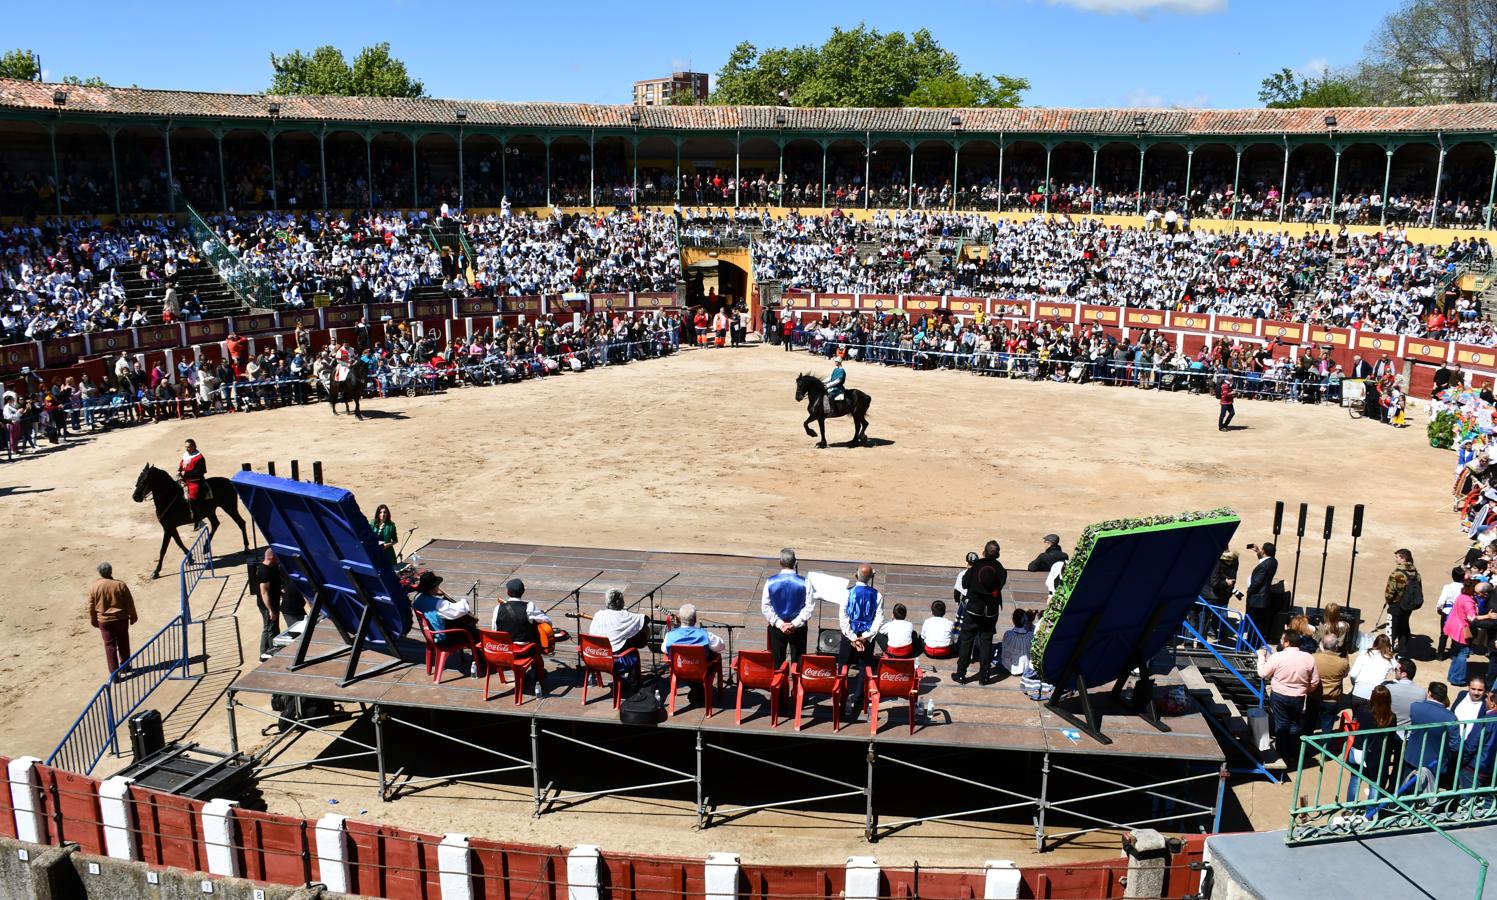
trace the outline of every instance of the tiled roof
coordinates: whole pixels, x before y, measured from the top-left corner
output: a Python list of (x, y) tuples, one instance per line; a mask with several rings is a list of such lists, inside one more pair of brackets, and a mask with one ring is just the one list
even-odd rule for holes
[(458, 109), (467, 111), (467, 125), (530, 128), (629, 128), (637, 111), (642, 129), (697, 131), (773, 130), (953, 134), (952, 115), (961, 116), (961, 132), (1069, 133), (1132, 136), (1136, 117), (1143, 116), (1147, 134), (1218, 135), (1326, 135), (1325, 115), (1336, 115), (1339, 134), (1415, 132), (1497, 132), (1497, 103), (1394, 108), (1196, 110), (1176, 109), (855, 109), (706, 106), (682, 107), (314, 96), (271, 96), (65, 85), (0, 79), (0, 108), (54, 110), (54, 90), (67, 91), (66, 112), (124, 116), (269, 120), (268, 103), (278, 102), (280, 122), (321, 122), (454, 125)]

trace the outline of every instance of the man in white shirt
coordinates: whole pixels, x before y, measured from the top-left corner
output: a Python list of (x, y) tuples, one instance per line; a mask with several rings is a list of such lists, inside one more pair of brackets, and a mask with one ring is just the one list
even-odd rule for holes
[(779, 553), (780, 572), (766, 580), (761, 599), (761, 611), (768, 624), (768, 642), (776, 668), (787, 658), (797, 665), (806, 648), (807, 637), (806, 628), (815, 606), (806, 579), (797, 573), (798, 561), (794, 549), (786, 548)]
[(649, 618), (645, 615), (624, 609), (624, 595), (620, 589), (609, 589), (606, 594), (606, 606), (592, 617), (589, 635), (608, 637), (613, 654), (617, 654), (631, 648), (642, 649), (647, 645), (650, 635)]
[(1486, 703), (1487, 688), (1485, 677), (1481, 675), (1472, 675), (1468, 681), (1467, 688), (1460, 693), (1450, 708), (1461, 725), (1462, 739), (1468, 735), (1475, 719), (1482, 714)]

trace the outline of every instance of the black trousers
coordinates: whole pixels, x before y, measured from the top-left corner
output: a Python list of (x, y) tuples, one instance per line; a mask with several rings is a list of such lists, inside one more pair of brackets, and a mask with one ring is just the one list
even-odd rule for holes
[(959, 639), (959, 654), (956, 674), (958, 678), (965, 679), (969, 665), (974, 658), (979, 662), (979, 678), (984, 681), (989, 677), (993, 653), (992, 648), (998, 618), (973, 615), (970, 605), (963, 619)]
[(1274, 617), (1271, 607), (1266, 605), (1259, 607), (1247, 606), (1247, 617), (1257, 628), (1261, 635), (1270, 647), (1277, 646), (1280, 635), (1271, 633), (1271, 623)]
[[(875, 641), (871, 638), (865, 641), (863, 650), (859, 651), (847, 637), (842, 635), (837, 658), (839, 665), (848, 665), (848, 689), (847, 700), (850, 710), (858, 708), (854, 701), (860, 700), (866, 689), (869, 672), (875, 661)], [(852, 681), (854, 665), (858, 670), (857, 682)]]
[(1410, 611), (1404, 610), (1397, 606), (1389, 606), (1390, 624), (1390, 639), (1395, 647), (1401, 652), (1407, 652), (1407, 643), (1412, 636), (1410, 625)]
[[(262, 628), (259, 653), (263, 656), (270, 654), (274, 648), (273, 639), (278, 633), (278, 611), (273, 611), (267, 607), (265, 600), (256, 591), (255, 595), (256, 607), (262, 618)], [(272, 596), (271, 603), (276, 605), (277, 599)]]
[(796, 665), (806, 650), (807, 636), (807, 626), (803, 623), (788, 635), (772, 625), (768, 626), (768, 646), (773, 655), (774, 666), (778, 668), (787, 657)]

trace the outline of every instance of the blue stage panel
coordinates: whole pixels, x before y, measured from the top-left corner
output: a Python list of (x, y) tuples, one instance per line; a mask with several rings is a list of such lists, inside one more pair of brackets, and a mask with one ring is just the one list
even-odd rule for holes
[[(252, 472), (238, 472), (230, 481), (271, 548), (283, 559), (287, 574), (309, 600), (322, 593), (325, 611), (347, 634), (357, 633), (367, 597), (378, 625), (394, 640), (405, 636), (412, 626), (412, 613), (407, 593), (401, 585), (387, 553), (382, 549), (350, 490), (284, 479)], [(368, 637), (372, 643), (380, 643), (377, 628)]]
[(1048, 682), (1065, 677), (1068, 665), (1090, 686), (1099, 686), (1124, 676), (1135, 660), (1151, 658), (1176, 634), (1241, 521), (1228, 509), (1169, 517), (1111, 522), (1086, 528), (1075, 554), (1037, 625), (1032, 654), (1037, 672)]

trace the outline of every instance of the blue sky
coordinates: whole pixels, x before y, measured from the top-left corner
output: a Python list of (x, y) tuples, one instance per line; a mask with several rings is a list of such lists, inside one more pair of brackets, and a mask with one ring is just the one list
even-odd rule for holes
[[(715, 73), (737, 41), (748, 40), (761, 47), (821, 42), (834, 26), (852, 27), (861, 20), (883, 31), (927, 28), (971, 70), (1023, 76), (1033, 84), (1025, 103), (1044, 106), (1256, 106), (1259, 81), (1271, 71), (1347, 65), (1357, 60), (1382, 17), (1400, 4), (1393, 0), (963, 0), (842, 3), (764, 0), (734, 4), (495, 2), (475, 3), (374, 0), (269, 5), (264, 8), (196, 2), (118, 0), (57, 7), (35, 2), (10, 4), (0, 44), (37, 50), (48, 77), (99, 75), (111, 83), (145, 87), (244, 92), (261, 91), (272, 79), (268, 55), (331, 42), (351, 57), (365, 44), (387, 40), (434, 97), (628, 103), (631, 81), (687, 67)], [(743, 10), (724, 18), (723, 8)]]

